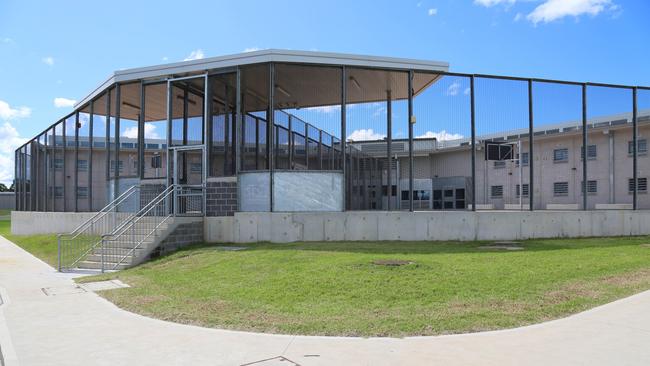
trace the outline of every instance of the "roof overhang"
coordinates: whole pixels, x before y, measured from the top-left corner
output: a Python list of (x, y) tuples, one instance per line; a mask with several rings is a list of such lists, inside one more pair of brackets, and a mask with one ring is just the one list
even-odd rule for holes
[(125, 83), (131, 81), (166, 78), (166, 77), (200, 73), (211, 70), (233, 68), (238, 66), (270, 62), (340, 66), (350, 66), (382, 69), (432, 71), (447, 72), (450, 65), (446, 62), (387, 57), (320, 52), (269, 49), (258, 51), (187, 61), (137, 68), (116, 71), (108, 78), (75, 105), (75, 109), (86, 104), (109, 87), (115, 83)]

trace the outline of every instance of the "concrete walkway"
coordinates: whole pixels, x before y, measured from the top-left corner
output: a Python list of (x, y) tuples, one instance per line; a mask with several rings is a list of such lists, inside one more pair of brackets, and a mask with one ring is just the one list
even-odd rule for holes
[[(0, 307), (0, 348), (6, 365), (232, 365), (251, 364), (256, 366), (277, 365), (579, 365), (650, 365), (650, 291), (639, 294), (568, 318), (537, 325), (510, 330), (462, 335), (397, 339), (387, 338), (371, 338), (315, 337), (260, 334), (210, 329), (176, 324), (147, 318), (121, 310), (92, 292), (73, 291), (74, 287), (69, 275), (61, 274), (0, 236), (0, 294), (4, 302)], [(59, 293), (48, 296), (46, 292)]]

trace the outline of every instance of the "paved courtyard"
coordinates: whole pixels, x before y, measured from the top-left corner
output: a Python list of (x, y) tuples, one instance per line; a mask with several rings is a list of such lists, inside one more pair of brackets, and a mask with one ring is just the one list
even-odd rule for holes
[(537, 325), (509, 330), (448, 336), (403, 338), (358, 338), (273, 335), (212, 329), (176, 324), (144, 317), (121, 310), (88, 289), (75, 286), (70, 275), (57, 273), (54, 269), (0, 236), (0, 351), (4, 365), (256, 365), (554, 365), (649, 365), (650, 358), (650, 290), (646, 292), (566, 318)]

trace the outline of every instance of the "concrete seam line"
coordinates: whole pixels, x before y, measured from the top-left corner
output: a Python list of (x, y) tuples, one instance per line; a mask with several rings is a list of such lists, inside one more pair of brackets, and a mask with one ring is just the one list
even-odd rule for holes
[(4, 315), (4, 310), (10, 303), (9, 297), (7, 291), (2, 287), (0, 287), (0, 297), (2, 298), (2, 302), (0, 302), (0, 363), (4, 366), (18, 366), (18, 361), (17, 356), (11, 339), (6, 319)]

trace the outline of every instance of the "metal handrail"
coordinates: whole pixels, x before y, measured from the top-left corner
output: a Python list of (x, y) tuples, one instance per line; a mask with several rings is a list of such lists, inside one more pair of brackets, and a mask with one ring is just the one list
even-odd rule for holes
[(157, 205), (162, 198), (166, 198), (169, 193), (173, 192), (176, 185), (172, 184), (151, 201), (145, 205), (142, 209), (130, 217), (117, 227), (110, 233), (102, 235), (102, 238), (107, 237), (116, 237), (122, 234), (127, 228), (126, 226), (132, 227), (133, 223), (140, 220), (147, 213), (151, 211), (149, 210)]
[[(154, 209), (162, 202), (169, 199), (169, 196), (175, 192), (178, 187), (175, 184), (168, 187), (158, 196), (147, 205), (131, 219), (127, 225), (123, 225), (118, 231), (110, 234), (102, 235), (101, 244), (102, 242), (101, 255), (102, 261), (101, 266), (103, 272), (105, 269), (105, 262), (104, 258), (106, 249), (104, 243), (108, 241), (116, 241), (130, 229), (133, 229), (137, 223), (144, 218)], [(150, 237), (158, 228), (172, 216), (172, 213), (168, 213), (162, 220), (156, 224), (154, 228), (145, 235), (125, 254), (121, 256), (119, 260), (115, 263), (111, 269), (115, 269), (138, 249), (146, 239)]]
[(67, 253), (70, 251), (74, 252), (77, 248), (75, 246), (75, 242), (79, 241), (81, 234), (92, 235), (91, 230), (95, 229), (95, 226), (110, 213), (115, 213), (119, 206), (137, 193), (140, 189), (140, 185), (134, 185), (121, 194), (98, 212), (69, 233), (61, 234), (57, 235), (57, 247), (58, 251), (57, 264), (58, 270), (61, 271), (63, 267), (72, 268), (80, 261), (88, 255), (97, 245), (99, 241), (92, 241), (89, 243), (76, 243), (79, 248), (79, 253), (73, 253), (73, 259), (70, 264), (64, 264), (62, 256), (64, 251)]
[(130, 197), (136, 190), (140, 188), (138, 185), (132, 186), (119, 196), (108, 204), (94, 215), (69, 233), (58, 234), (59, 237), (69, 236), (73, 239), (83, 231), (81, 230), (85, 230), (88, 225), (96, 222), (111, 211), (115, 207)]

